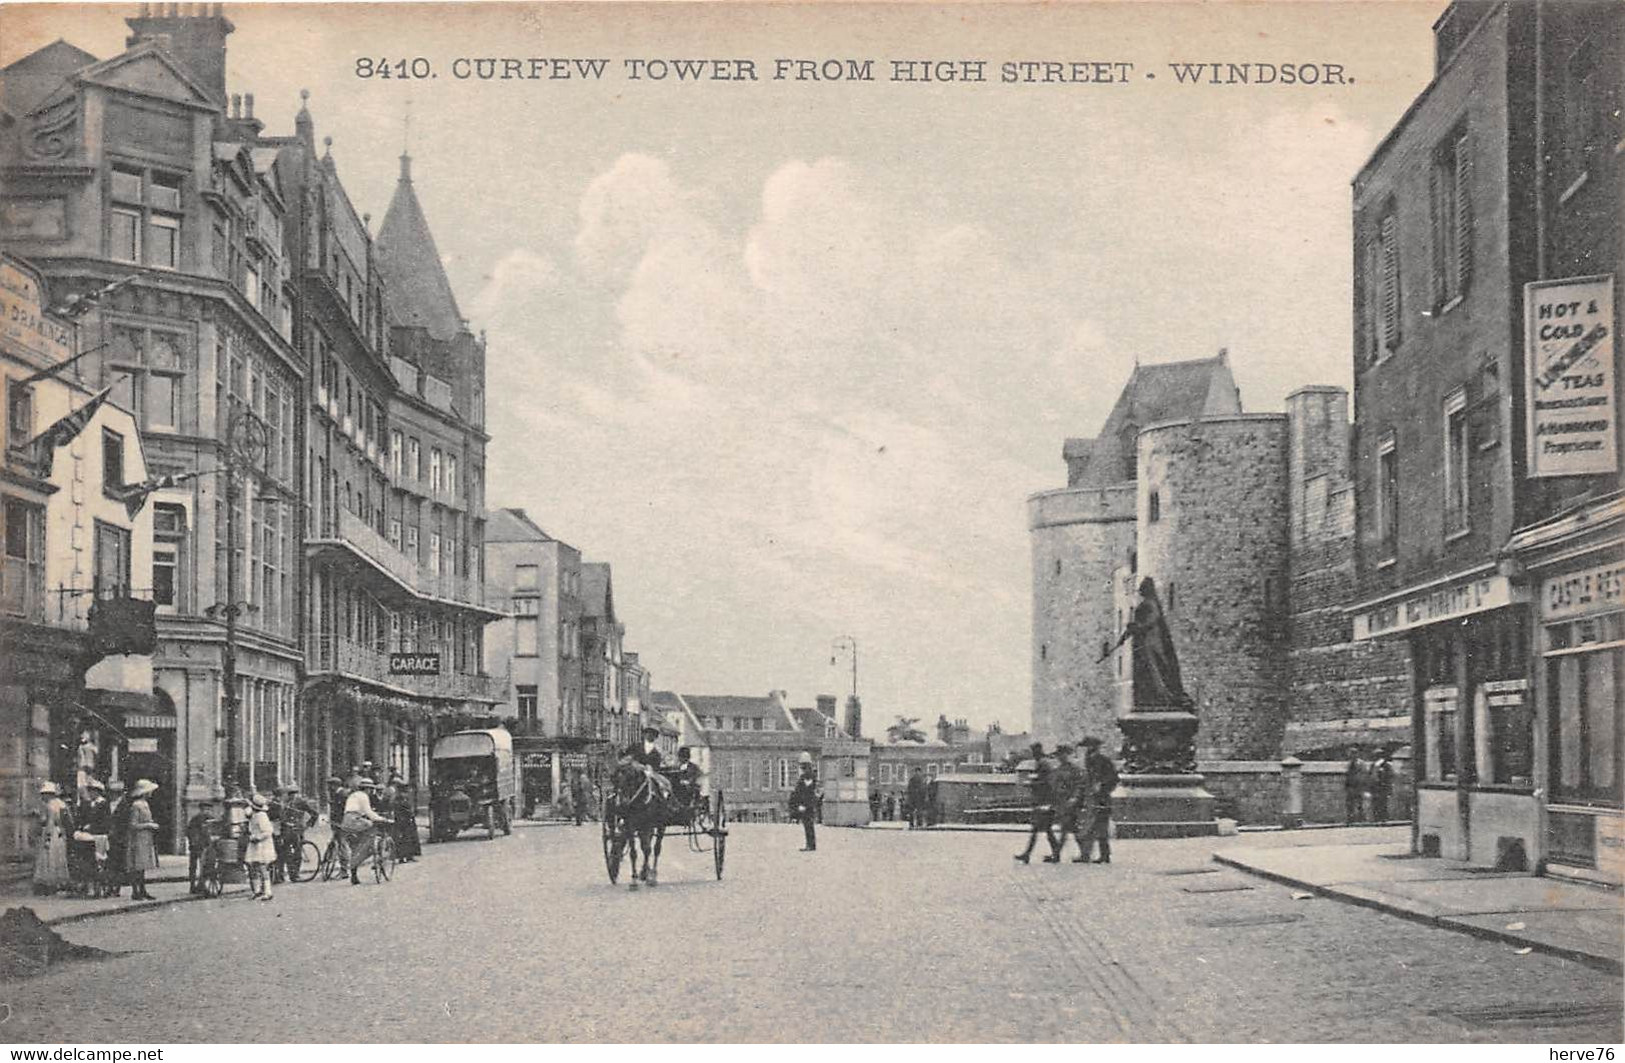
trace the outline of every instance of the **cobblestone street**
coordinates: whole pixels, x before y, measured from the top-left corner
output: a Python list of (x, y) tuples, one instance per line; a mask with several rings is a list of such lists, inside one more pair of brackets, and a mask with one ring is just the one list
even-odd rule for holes
[[(511, 838), (437, 845), (388, 884), (315, 883), (281, 888), (273, 904), (249, 904), (242, 894), (66, 926), (69, 940), (126, 954), (62, 967), (33, 980), (0, 984), (0, 1000), (11, 1006), (6, 1039), (22, 1041), (977, 1041), (1620, 1041), (1621, 979), (1582, 966), (1322, 899), (1295, 900), (1290, 889), (1213, 865), (1209, 855), (1239, 839), (1120, 842), (1112, 867), (1013, 863), (1019, 834), (824, 830), (818, 854), (798, 853), (799, 830), (789, 826), (735, 826), (724, 882), (713, 881), (710, 856), (688, 853), (681, 838), (668, 845), (658, 889), (607, 885), (596, 827), (521, 827)], [(1247, 837), (1246, 844), (1310, 844), (1321, 831)]]

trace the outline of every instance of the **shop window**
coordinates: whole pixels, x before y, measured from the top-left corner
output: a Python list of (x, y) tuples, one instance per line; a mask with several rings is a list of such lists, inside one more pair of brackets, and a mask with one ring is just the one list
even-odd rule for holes
[(1532, 784), (1533, 715), (1525, 694), (1525, 682), (1518, 680), (1485, 683), (1475, 691), (1473, 729), (1477, 781), (1482, 783), (1499, 785), (1528, 786)]
[(1548, 702), (1554, 707), (1551, 714), (1554, 793), (1560, 798), (1620, 805), (1622, 791), (1619, 767), (1621, 675), (1625, 670), (1625, 649), (1614, 647), (1586, 651), (1582, 648), (1547, 659)]
[(1427, 690), (1424, 695), (1424, 712), (1425, 780), (1437, 782), (1454, 782), (1458, 772), (1457, 747), (1457, 689), (1453, 687), (1438, 687)]

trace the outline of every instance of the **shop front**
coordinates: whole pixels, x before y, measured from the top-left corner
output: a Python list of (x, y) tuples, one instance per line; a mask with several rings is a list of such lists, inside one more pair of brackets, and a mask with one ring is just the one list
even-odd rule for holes
[(1534, 650), (1543, 754), (1537, 762), (1544, 820), (1541, 859), (1549, 873), (1619, 884), (1625, 880), (1625, 792), (1621, 774), (1621, 744), (1625, 731), (1625, 563), (1625, 496), (1618, 494), (1590, 503), (1572, 514), (1519, 531), (1512, 544), (1539, 588), (1538, 629)]
[(1513, 567), (1490, 564), (1359, 605), (1353, 611), (1355, 639), (1403, 638), (1409, 641), (1412, 670), (1411, 736), (1415, 752), (1415, 805), (1412, 846), (1416, 852), (1512, 870), (1531, 868), (1539, 847), (1540, 820), (1535, 777), (1537, 731), (1528, 675), (1529, 611), (1525, 586), (1513, 578)]

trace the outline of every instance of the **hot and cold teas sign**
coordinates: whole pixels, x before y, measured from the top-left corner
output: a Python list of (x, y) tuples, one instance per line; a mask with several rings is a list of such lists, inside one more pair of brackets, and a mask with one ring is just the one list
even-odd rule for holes
[(1528, 393), (1528, 474), (1532, 477), (1556, 477), (1613, 473), (1617, 467), (1617, 431), (1613, 278), (1609, 275), (1529, 283), (1524, 291)]

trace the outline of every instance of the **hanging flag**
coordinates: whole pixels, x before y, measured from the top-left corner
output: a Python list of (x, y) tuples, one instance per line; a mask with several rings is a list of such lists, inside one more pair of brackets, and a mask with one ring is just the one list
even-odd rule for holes
[(141, 269), (84, 295), (72, 295), (62, 305), (52, 308), (52, 313), (60, 317), (75, 318), (81, 316), (95, 306), (106, 296), (153, 270), (149, 269)]
[(45, 475), (50, 475), (55, 449), (72, 441), (86, 427), (112, 391), (112, 386), (108, 386), (90, 398), (85, 405), (69, 413), (54, 423), (29, 443), (43, 465)]
[(102, 343), (68, 359), (31, 375), (17, 382), (17, 386), (26, 386), (53, 377), (86, 357), (111, 345), (110, 343)]
[(114, 497), (124, 502), (129, 519), (133, 521), (144, 506), (151, 494), (158, 490), (174, 487), (186, 481), (216, 470), (197, 470), (150, 478), (141, 482), (122, 485), (112, 490)]

